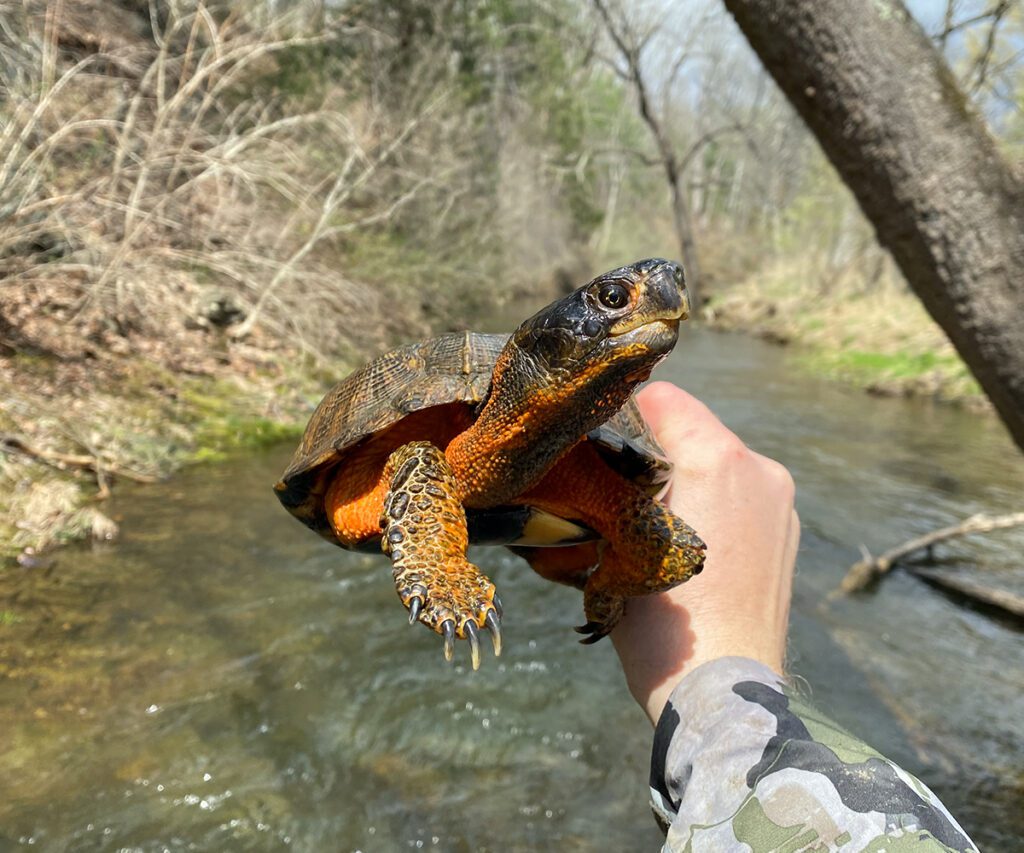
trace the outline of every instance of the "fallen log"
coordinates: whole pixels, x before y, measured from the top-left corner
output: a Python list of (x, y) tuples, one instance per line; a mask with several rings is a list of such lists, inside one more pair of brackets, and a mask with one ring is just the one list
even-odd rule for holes
[(851, 566), (840, 585), (839, 592), (847, 594), (862, 590), (875, 580), (890, 571), (900, 559), (916, 551), (927, 548), (949, 539), (976, 533), (984, 533), (1024, 525), (1024, 511), (999, 516), (975, 515), (958, 524), (945, 527), (911, 539), (874, 558), (862, 545), (863, 558)]
[(135, 472), (112, 463), (105, 463), (91, 455), (70, 454), (38, 448), (29, 444), (19, 437), (11, 435), (0, 435), (0, 452), (16, 452), (47, 464), (60, 470), (75, 468), (89, 471), (96, 477), (100, 498), (104, 499), (109, 496), (109, 488), (108, 477), (111, 475), (147, 484), (159, 482), (159, 478)]

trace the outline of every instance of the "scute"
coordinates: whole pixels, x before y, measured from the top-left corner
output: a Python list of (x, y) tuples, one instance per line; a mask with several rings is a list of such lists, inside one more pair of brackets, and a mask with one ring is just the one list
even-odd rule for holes
[(431, 406), (460, 401), (475, 403), (481, 401), (487, 393), (494, 364), (509, 336), (468, 333), (447, 335), (400, 347), (382, 355), (352, 373), (329, 391), (311, 417), (298, 448), (281, 481), (287, 486), (295, 476), (318, 467), (364, 438), (390, 426), (409, 413)]

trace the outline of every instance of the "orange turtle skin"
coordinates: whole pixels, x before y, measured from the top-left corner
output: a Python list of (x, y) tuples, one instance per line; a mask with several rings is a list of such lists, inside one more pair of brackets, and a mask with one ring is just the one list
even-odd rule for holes
[(584, 589), (587, 643), (603, 637), (617, 622), (628, 598), (674, 587), (702, 569), (704, 546), (694, 531), (651, 497), (668, 468), (630, 398), (635, 387), (673, 347), (688, 306), (679, 266), (656, 258), (606, 273), (524, 322), (510, 338), (478, 335), (448, 336), (387, 353), (335, 387), (314, 413), (295, 458), (276, 488), (283, 504), (305, 524), (345, 548), (363, 548), (379, 541), (392, 560), (396, 589), (413, 622), (418, 621), (445, 637), (445, 655), (451, 658), (455, 637), (469, 641), (474, 669), (479, 663), (479, 632), (489, 630), (499, 653), (501, 613), (493, 585), (464, 553), (480, 517), (507, 529), (504, 544), (513, 544), (543, 577)]

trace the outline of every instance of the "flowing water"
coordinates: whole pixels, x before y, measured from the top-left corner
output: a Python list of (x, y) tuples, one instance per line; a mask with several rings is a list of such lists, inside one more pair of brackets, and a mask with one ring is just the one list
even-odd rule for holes
[[(10, 569), (0, 575), (0, 848), (57, 851), (368, 851), (625, 851), (657, 849), (661, 838), (645, 805), (651, 729), (628, 695), (610, 643), (582, 647), (569, 627), (581, 621), (579, 593), (545, 583), (500, 549), (482, 549), (474, 556), (500, 587), (505, 606), (505, 654), (473, 673), (465, 663), (445, 666), (438, 638), (406, 624), (383, 557), (345, 553), (312, 535), (281, 510), (270, 489), (291, 452), (284, 447), (227, 464), (188, 470), (164, 486), (120, 489), (111, 510), (122, 516), (124, 536), (116, 546), (65, 550), (49, 569)], [(899, 571), (868, 596), (825, 602), (863, 543), (874, 552), (972, 513), (1021, 510), (1024, 463), (995, 420), (924, 403), (877, 399), (803, 377), (787, 363), (788, 353), (753, 340), (690, 329), (659, 373), (699, 395), (753, 447), (784, 462), (794, 472), (804, 531), (793, 610), (792, 669), (808, 680), (816, 701), (848, 727), (926, 779), (985, 850), (1019, 850), (1024, 836), (1024, 654), (1018, 628), (961, 605)], [(1024, 530), (942, 545), (936, 555), (947, 567), (1021, 590)]]

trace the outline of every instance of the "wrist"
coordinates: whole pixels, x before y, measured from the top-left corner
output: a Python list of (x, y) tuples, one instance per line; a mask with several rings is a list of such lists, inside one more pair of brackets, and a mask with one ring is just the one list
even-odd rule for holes
[[(620, 658), (630, 691), (653, 723), (657, 721), (671, 693), (679, 683), (697, 668), (723, 658), (740, 658), (755, 662), (780, 675), (784, 669), (786, 627), (784, 618), (763, 618), (761, 614), (735, 612), (736, 608), (717, 606), (700, 595), (700, 579), (685, 585), (693, 588), (684, 592), (681, 587), (664, 594), (631, 599), (624, 617), (610, 636)], [(679, 599), (686, 594), (686, 605)]]

